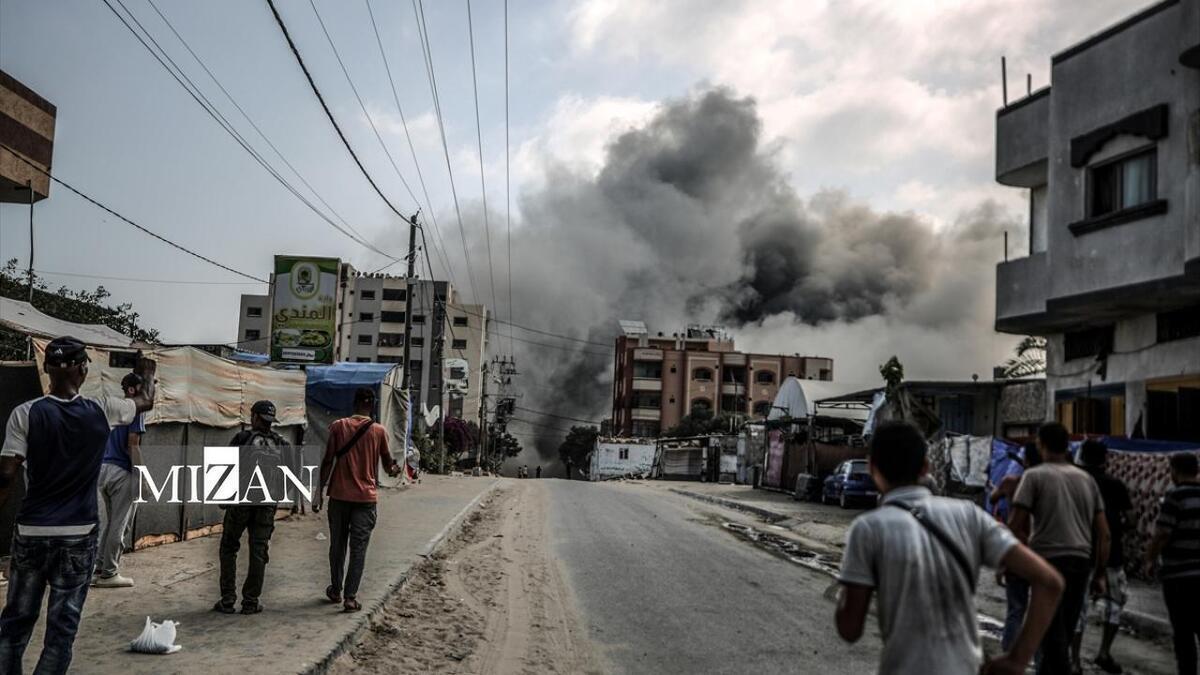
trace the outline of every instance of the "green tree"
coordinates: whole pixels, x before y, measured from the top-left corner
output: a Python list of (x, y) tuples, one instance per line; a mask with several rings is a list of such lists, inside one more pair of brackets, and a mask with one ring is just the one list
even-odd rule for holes
[(879, 371), (887, 386), (888, 390), (893, 390), (903, 381), (904, 375), (904, 369), (897, 356), (893, 355), (886, 363), (880, 366)]
[(489, 451), (489, 463), (491, 472), (497, 472), (502, 464), (508, 459), (518, 456), (523, 449), (519, 440), (514, 436), (506, 431), (497, 431), (491, 435)]
[(729, 433), (734, 432), (741, 427), (745, 420), (746, 415), (725, 411), (715, 416), (710, 407), (703, 405), (693, 406), (688, 415), (684, 416), (678, 424), (664, 432), (663, 436), (675, 438), (680, 438), (719, 433)]
[(567, 468), (568, 478), (572, 478), (573, 469), (588, 470), (590, 455), (594, 451), (596, 440), (599, 435), (599, 428), (592, 426), (572, 426), (558, 449), (560, 459)]
[(1004, 377), (1008, 379), (1015, 378), (1031, 377), (1046, 373), (1046, 338), (1038, 336), (1026, 336), (1016, 347), (1014, 356), (1005, 361), (1001, 367)]
[[(44, 280), (35, 277), (33, 305), (37, 309), (47, 315), (66, 321), (84, 324), (102, 324), (132, 338), (136, 341), (154, 344), (160, 340), (158, 330), (144, 328), (140, 322), (140, 314), (134, 311), (131, 303), (108, 304), (111, 293), (101, 285), (93, 291), (75, 290), (62, 286), (52, 292)], [(0, 271), (0, 296), (24, 301), (28, 299), (28, 278), (25, 272), (18, 269), (16, 259), (10, 259)], [(0, 360), (20, 360), (26, 357), (25, 336), (0, 328)]]

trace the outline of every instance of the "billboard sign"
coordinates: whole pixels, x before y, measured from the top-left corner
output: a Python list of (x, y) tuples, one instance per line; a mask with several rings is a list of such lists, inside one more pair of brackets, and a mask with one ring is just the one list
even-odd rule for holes
[(271, 361), (301, 363), (333, 363), (337, 322), (337, 298), (339, 259), (286, 256), (275, 256), (273, 309), (271, 331)]

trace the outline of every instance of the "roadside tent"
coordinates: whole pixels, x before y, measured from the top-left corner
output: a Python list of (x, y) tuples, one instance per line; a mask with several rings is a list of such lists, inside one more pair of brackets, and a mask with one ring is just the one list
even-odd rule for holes
[(71, 335), (90, 345), (113, 347), (128, 347), (133, 343), (131, 338), (105, 325), (93, 324), (78, 324), (52, 317), (39, 311), (27, 302), (0, 297), (0, 325), (21, 334), (50, 339), (65, 335)]
[[(286, 460), (299, 477), (302, 465), (313, 465), (302, 453), (305, 419), (304, 372), (279, 370), (230, 361), (192, 347), (178, 347), (142, 347), (145, 354), (157, 362), (155, 407), (144, 415), (147, 431), (142, 440), (143, 461), (150, 474), (164, 483), (176, 466), (202, 466), (205, 446), (227, 446), (233, 435), (249, 421), (251, 407), (256, 400), (269, 399), (278, 407), (275, 430), (290, 442), (295, 450)], [(189, 479), (186, 470), (179, 473), (180, 502), (152, 501), (147, 490), (143, 493), (148, 502), (139, 505), (134, 518), (132, 541), (143, 545), (188, 539), (211, 533), (211, 527), (222, 520), (222, 511), (213, 504), (187, 503)], [(86, 396), (121, 396), (120, 381), (131, 369), (133, 350), (96, 346), (87, 348), (91, 363), (81, 393)], [(33, 340), (43, 392), (49, 385), (41, 368), (48, 339)], [(68, 327), (63, 333), (79, 335), (75, 327)]]
[[(329, 425), (335, 420), (352, 414), (354, 392), (361, 387), (371, 388), (376, 394), (378, 420), (388, 432), (389, 447), (394, 457), (402, 463), (406, 460), (405, 451), (407, 405), (405, 393), (402, 388), (402, 368), (397, 364), (339, 362), (328, 366), (311, 366), (307, 367), (306, 396), (310, 443), (323, 451), (328, 438)], [(389, 480), (381, 470), (380, 482), (386, 485)], [(393, 484), (400, 484), (401, 480), (393, 480)]]

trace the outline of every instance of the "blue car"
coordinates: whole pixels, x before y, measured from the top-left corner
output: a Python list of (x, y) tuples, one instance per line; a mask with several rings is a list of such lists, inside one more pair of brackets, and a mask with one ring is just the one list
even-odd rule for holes
[(852, 503), (875, 505), (878, 498), (878, 491), (869, 473), (867, 460), (850, 460), (839, 465), (832, 474), (824, 480), (822, 494), (822, 502), (826, 504), (837, 503), (843, 508), (849, 508)]

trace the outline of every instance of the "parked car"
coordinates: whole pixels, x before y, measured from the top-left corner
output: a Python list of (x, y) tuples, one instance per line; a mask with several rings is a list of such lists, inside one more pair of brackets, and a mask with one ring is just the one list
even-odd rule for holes
[(860, 459), (843, 462), (824, 481), (821, 499), (824, 504), (837, 503), (843, 508), (848, 508), (854, 503), (875, 505), (878, 499), (878, 491), (869, 473), (867, 460)]

